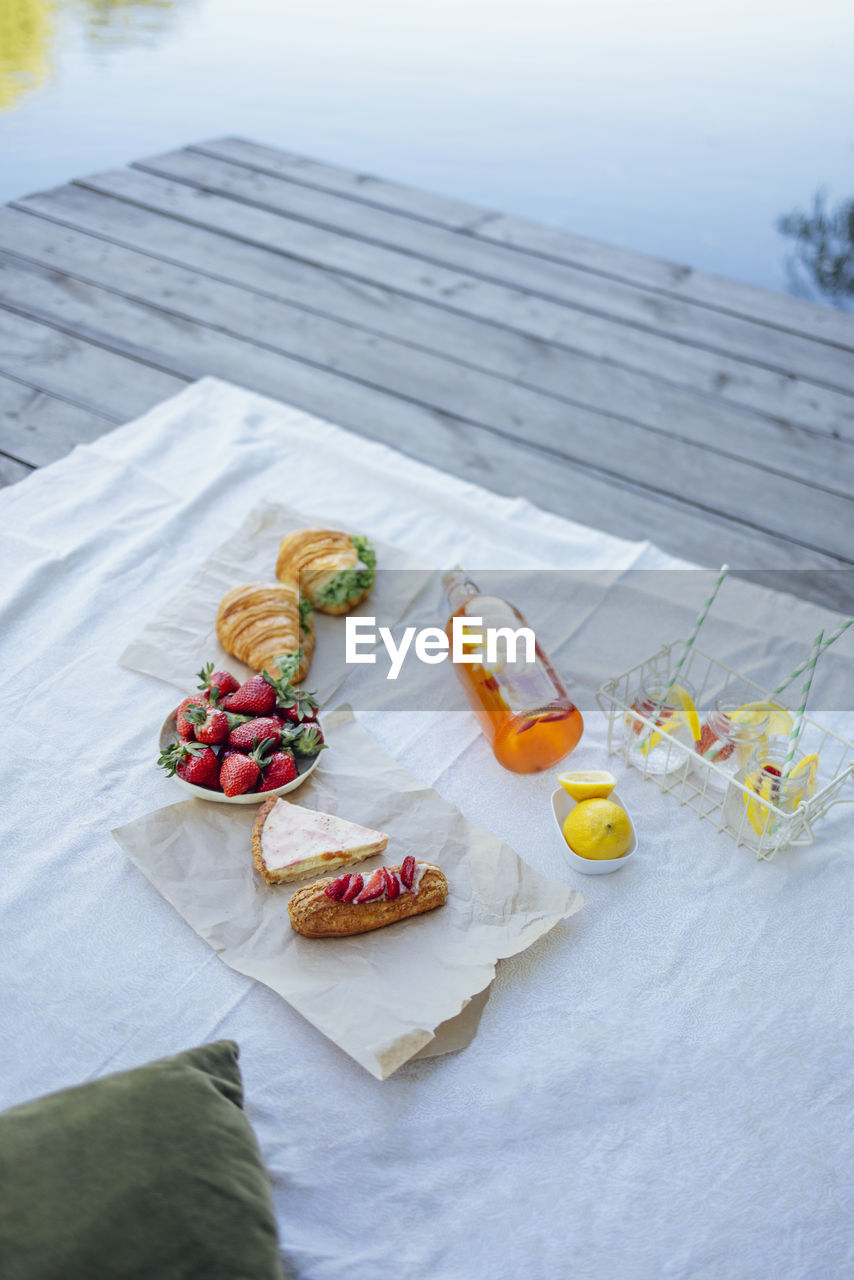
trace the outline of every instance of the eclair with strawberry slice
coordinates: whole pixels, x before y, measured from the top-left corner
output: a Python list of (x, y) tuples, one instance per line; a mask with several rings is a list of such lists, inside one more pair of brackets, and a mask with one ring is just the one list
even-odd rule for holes
[(430, 863), (418, 861), (410, 855), (398, 866), (376, 868), (373, 872), (347, 874), (320, 880), (297, 890), (289, 900), (288, 911), (292, 929), (306, 937), (343, 937), (371, 931), (413, 916), (434, 910), (444, 904), (448, 891), (447, 881), (440, 868)]

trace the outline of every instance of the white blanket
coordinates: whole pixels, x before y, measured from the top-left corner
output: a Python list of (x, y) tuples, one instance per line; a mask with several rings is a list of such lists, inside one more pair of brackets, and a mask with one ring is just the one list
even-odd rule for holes
[[(489, 1280), (820, 1280), (852, 1274), (852, 874), (849, 808), (830, 816), (818, 844), (762, 864), (633, 773), (620, 772), (620, 792), (635, 816), (640, 851), (617, 875), (582, 878), (562, 862), (548, 804), (553, 776), (519, 777), (499, 770), (472, 717), (372, 711), (363, 722), (405, 766), (511, 845), (537, 869), (584, 891), (585, 910), (520, 956), (501, 964), (476, 1039), (462, 1053), (411, 1063), (382, 1084), (366, 1074), (269, 990), (228, 969), (125, 858), (110, 836), (110, 828), (180, 797), (152, 765), (157, 729), (174, 696), (164, 684), (118, 667), (115, 660), (143, 623), (261, 498), (276, 498), (375, 533), (439, 567), (614, 569), (676, 566), (654, 548), (615, 539), (449, 477), (309, 416), (208, 378), (145, 416), (0, 493), (1, 645), (6, 731), (0, 896), (1, 1106), (223, 1036), (239, 1041), (249, 1114), (273, 1177), (284, 1259), (298, 1278)], [(795, 656), (808, 646), (821, 611), (767, 602)], [(573, 767), (605, 766), (603, 719), (592, 710)], [(631, 662), (647, 656), (637, 619), (626, 619), (621, 643)], [(760, 669), (773, 645), (748, 629), (738, 642)]]

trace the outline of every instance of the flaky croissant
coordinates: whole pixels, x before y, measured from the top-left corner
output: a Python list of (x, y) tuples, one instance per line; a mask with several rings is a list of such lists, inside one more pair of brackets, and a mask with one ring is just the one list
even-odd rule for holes
[(268, 670), (272, 675), (287, 673), (288, 665), (285, 660), (299, 654), (299, 661), (296, 673), (290, 677), (294, 682), (302, 681), (308, 672), (315, 644), (315, 635), (310, 605), (301, 601), (295, 582), (275, 583), (254, 582), (235, 586), (222, 597), (217, 614), (216, 635), (225, 650), (257, 671)]
[(312, 528), (293, 532), (282, 539), (277, 560), (276, 575), (283, 582), (293, 581), (298, 583), (301, 596), (309, 601), (315, 609), (330, 614), (346, 614), (366, 597), (374, 585), (376, 557), (373, 549), (365, 538), (322, 528)]

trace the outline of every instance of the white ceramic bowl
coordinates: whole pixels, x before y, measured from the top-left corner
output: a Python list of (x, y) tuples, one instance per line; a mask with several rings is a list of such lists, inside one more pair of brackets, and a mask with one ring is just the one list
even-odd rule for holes
[[(312, 757), (295, 756), (298, 770), (298, 777), (278, 788), (262, 792), (253, 791), (230, 797), (221, 792), (194, 785), (174, 774), (171, 779), (180, 787), (190, 794), (201, 799), (229, 804), (258, 804), (271, 797), (277, 797), (295, 790), (305, 782), (317, 766), (320, 757), (320, 753)], [(176, 723), (176, 708), (167, 717), (160, 730), (159, 743), (161, 751), (178, 739)]]
[(637, 841), (635, 825), (627, 808), (615, 790), (609, 798), (626, 811), (632, 824), (632, 841), (626, 853), (619, 858), (598, 860), (584, 858), (575, 853), (568, 845), (563, 833), (563, 824), (567, 816), (577, 803), (561, 786), (552, 793), (552, 806), (562, 852), (571, 866), (583, 874), (594, 875), (606, 874), (619, 869), (633, 856), (637, 849)]

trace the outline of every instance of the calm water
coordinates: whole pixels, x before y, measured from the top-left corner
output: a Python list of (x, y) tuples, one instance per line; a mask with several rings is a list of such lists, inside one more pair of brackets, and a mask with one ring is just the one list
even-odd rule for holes
[(562, 226), (567, 229), (774, 288), (841, 303), (854, 294), (854, 110), (854, 4), (849, 0), (716, 0), (715, 5), (611, 0), (296, 0), (0, 0), (0, 201), (215, 134), (236, 134)]

